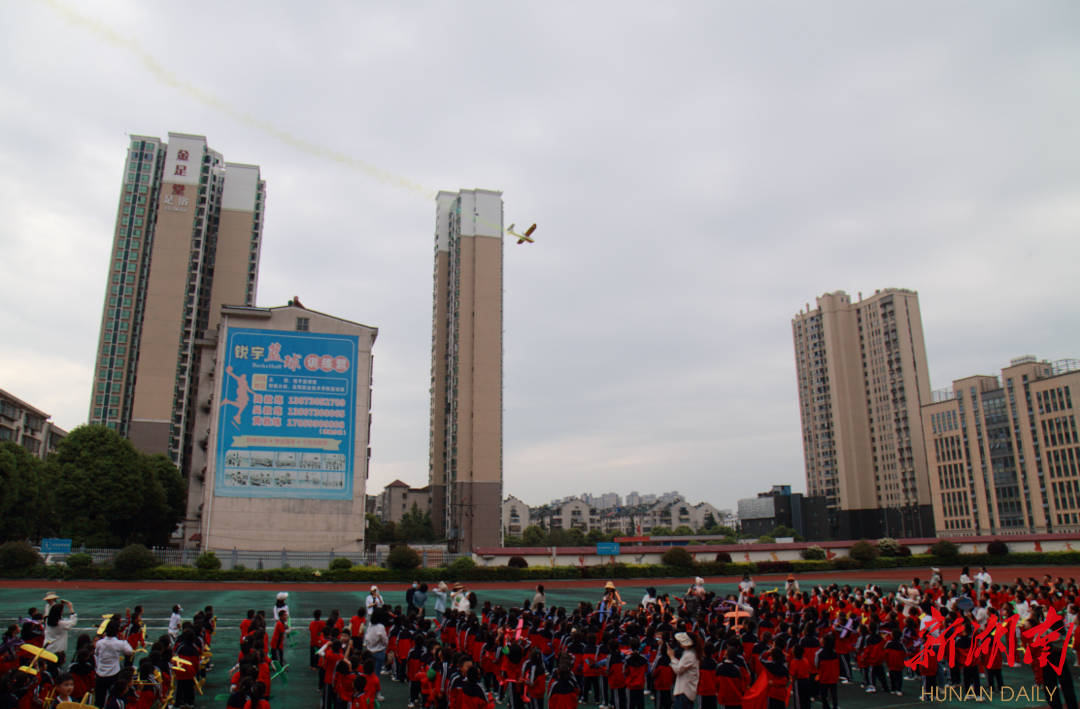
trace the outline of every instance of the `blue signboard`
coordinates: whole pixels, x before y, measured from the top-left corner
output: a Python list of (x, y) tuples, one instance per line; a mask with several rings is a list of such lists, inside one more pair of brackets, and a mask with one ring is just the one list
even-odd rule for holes
[(611, 555), (620, 555), (620, 543), (597, 543), (597, 554), (602, 556)]
[(216, 477), (215, 494), (219, 496), (335, 499), (344, 500), (353, 498), (353, 479), (358, 336), (238, 328), (229, 330), (224, 360), (218, 363), (221, 393), (217, 424)]
[(41, 553), (46, 555), (51, 554), (70, 554), (72, 542), (70, 539), (49, 538), (51, 539), (41, 539)]

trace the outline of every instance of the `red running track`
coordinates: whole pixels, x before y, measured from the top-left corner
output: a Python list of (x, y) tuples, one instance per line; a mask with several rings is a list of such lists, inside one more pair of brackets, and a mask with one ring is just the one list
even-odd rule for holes
[[(267, 582), (109, 581), (61, 581), (42, 579), (0, 580), (0, 589), (31, 589), (118, 590), (255, 591), (349, 592), (364, 593), (370, 590), (372, 582), (294, 582), (272, 583)], [(798, 578), (828, 582), (841, 582), (848, 580), (884, 582), (907, 581), (917, 578), (928, 580), (931, 574), (929, 566), (891, 569), (835, 571), (797, 574)], [(600, 579), (564, 580), (475, 582), (465, 585), (474, 590), (509, 590), (543, 583), (546, 589), (561, 588), (602, 589), (607, 581)], [(1011, 583), (1017, 577), (1041, 579), (1045, 573), (1053, 577), (1075, 575), (1073, 567), (1055, 566), (1034, 567), (1024, 566), (1002, 566), (989, 569), (997, 583)], [(654, 586), (691, 585), (693, 576), (678, 578), (630, 579), (615, 579), (616, 585), (623, 588), (642, 588)], [(764, 574), (752, 576), (763, 587), (772, 584), (783, 585), (788, 574)], [(712, 576), (705, 579), (707, 584), (738, 583), (742, 576)], [(377, 583), (382, 591), (405, 591), (412, 584), (401, 582), (387, 583)], [(961, 567), (941, 567), (946, 584), (958, 580)]]

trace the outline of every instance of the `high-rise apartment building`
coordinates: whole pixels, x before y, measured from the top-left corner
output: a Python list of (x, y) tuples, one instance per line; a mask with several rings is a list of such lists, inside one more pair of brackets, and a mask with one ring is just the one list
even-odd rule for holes
[(927, 461), (920, 407), (930, 401), (930, 386), (917, 292), (904, 289), (886, 289), (854, 302), (843, 290), (817, 297), (817, 308), (801, 311), (792, 321), (808, 494), (828, 498), (830, 538), (838, 539), (933, 536)]
[(431, 513), (435, 531), (465, 548), (501, 546), (502, 460), (502, 328), (503, 205), (500, 192), (477, 189), (438, 193), (435, 250), (431, 387), (429, 478), (431, 490)]
[(930, 487), (938, 536), (945, 537), (1065, 532), (1080, 532), (1080, 435), (1077, 428), (1076, 405), (1080, 403), (1080, 360), (1038, 361), (1033, 355), (1014, 359), (998, 376), (977, 375), (954, 381), (952, 387), (933, 392), (933, 401), (923, 407), (923, 425), (930, 464)]
[(255, 302), (266, 190), (258, 166), (229, 163), (200, 136), (170, 133), (168, 144), (155, 137), (132, 136), (124, 170), (103, 309), (89, 421), (116, 429), (146, 453), (166, 453), (184, 470), (192, 448), (198, 350), (194, 342), (201, 332), (216, 329), (222, 304), (253, 306)]

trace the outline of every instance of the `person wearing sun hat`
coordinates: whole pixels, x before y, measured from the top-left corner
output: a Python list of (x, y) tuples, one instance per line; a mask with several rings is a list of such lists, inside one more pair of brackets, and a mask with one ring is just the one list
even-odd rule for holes
[(793, 574), (789, 574), (785, 584), (785, 597), (792, 592), (799, 593), (799, 585)]
[(369, 595), (366, 599), (365, 605), (369, 618), (372, 614), (373, 610), (380, 608), (384, 605), (384, 601), (380, 594), (378, 587), (372, 584)]
[(46, 614), (51, 607), (55, 604), (59, 602), (59, 597), (54, 592), (50, 591), (45, 595), (44, 600), (46, 603)]
[(682, 648), (682, 654), (676, 662), (674, 648), (669, 647), (668, 652), (676, 678), (673, 690), (674, 700), (673, 709), (691, 709), (695, 706), (700, 673), (700, 666), (704, 653), (702, 641), (697, 635), (681, 632), (675, 634), (674, 638)]
[(468, 590), (460, 583), (455, 583), (453, 587), (453, 592), (452, 599), (453, 609), (466, 614), (471, 610), (471, 605), (468, 596)]
[(608, 613), (620, 610), (625, 603), (622, 599), (613, 582), (609, 581), (605, 584), (604, 595), (600, 604), (601, 611)]

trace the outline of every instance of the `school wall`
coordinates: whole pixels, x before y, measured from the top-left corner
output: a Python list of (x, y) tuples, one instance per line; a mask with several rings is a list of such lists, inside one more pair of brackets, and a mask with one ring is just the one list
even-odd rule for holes
[[(518, 548), (478, 548), (473, 555), (474, 561), (481, 566), (505, 566), (511, 556), (522, 556), (530, 566), (592, 566), (609, 563), (642, 564), (660, 564), (662, 556), (671, 546), (635, 546), (623, 544), (617, 557), (596, 555), (596, 546), (547, 548), (542, 547)], [(714, 561), (717, 551), (727, 551), (733, 562), (800, 561), (800, 550), (815, 545), (838, 557), (846, 557), (855, 541), (779, 544), (704, 545), (688, 545), (684, 547), (698, 561)], [(951, 539), (960, 547), (960, 553), (986, 553), (986, 544), (996, 539), (1007, 541), (1011, 552), (1047, 552), (1080, 550), (1080, 534), (1032, 534), (1001, 537), (989, 536)], [(915, 554), (924, 554), (939, 539), (933, 538), (901, 540)]]

